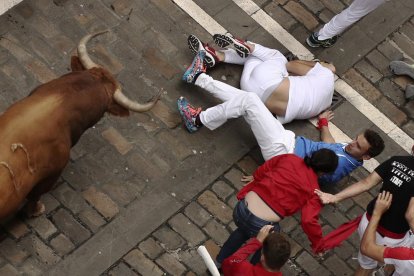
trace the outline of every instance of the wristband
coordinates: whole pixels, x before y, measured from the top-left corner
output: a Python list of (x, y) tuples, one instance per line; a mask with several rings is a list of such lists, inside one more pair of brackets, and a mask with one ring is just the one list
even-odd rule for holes
[(325, 118), (320, 118), (318, 121), (317, 127), (320, 131), (324, 125), (325, 126), (327, 127), (328, 125), (328, 120)]

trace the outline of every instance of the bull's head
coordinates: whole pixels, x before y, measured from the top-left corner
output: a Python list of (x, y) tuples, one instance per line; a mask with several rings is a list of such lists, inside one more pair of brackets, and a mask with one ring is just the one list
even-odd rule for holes
[[(161, 94), (161, 90), (150, 102), (143, 104), (139, 103), (131, 100), (123, 94), (119, 83), (115, 79), (114, 81), (116, 85), (113, 95), (113, 100), (118, 104), (124, 108), (131, 111), (138, 112), (144, 112), (149, 110), (155, 105)], [(97, 36), (108, 31), (101, 31), (93, 34), (87, 35), (81, 39), (79, 43), (77, 48), (79, 59), (82, 65), (86, 69), (91, 69), (95, 67), (100, 68), (102, 67), (92, 61), (88, 54), (86, 46), (87, 42), (93, 37)]]

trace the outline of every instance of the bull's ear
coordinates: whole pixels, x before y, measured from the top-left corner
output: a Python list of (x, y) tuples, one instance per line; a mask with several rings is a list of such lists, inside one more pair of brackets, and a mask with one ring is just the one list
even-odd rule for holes
[(77, 56), (72, 56), (71, 59), (71, 69), (73, 72), (78, 71), (84, 71), (85, 69), (85, 68), (80, 61), (79, 57)]
[(130, 115), (129, 110), (125, 108), (114, 102), (112, 102), (109, 107), (108, 110), (109, 113), (116, 116), (125, 117)]

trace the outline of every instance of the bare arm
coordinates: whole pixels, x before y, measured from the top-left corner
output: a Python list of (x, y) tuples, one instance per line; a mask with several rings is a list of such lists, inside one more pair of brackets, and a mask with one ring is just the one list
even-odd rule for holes
[(385, 191), (379, 194), (374, 208), (372, 216), (361, 241), (361, 252), (365, 255), (383, 263), (384, 261), (384, 253), (385, 247), (377, 244), (376, 241), (376, 230), (378, 226), (380, 220), (383, 213), (390, 207), (392, 199), (392, 194)]
[[(331, 143), (335, 143), (335, 141), (330, 131), (328, 126), (322, 126), (320, 130), (320, 138), (322, 142)], [(327, 110), (318, 115), (318, 119), (320, 119), (324, 118), (330, 121), (334, 118), (334, 114), (331, 110)]]
[(414, 231), (414, 197), (412, 197), (409, 203), (409, 205), (406, 211), (405, 216), (408, 223), (412, 231)]
[(319, 197), (323, 204), (338, 203), (338, 202), (347, 198), (355, 196), (369, 190), (370, 189), (382, 181), (382, 178), (374, 171), (364, 179), (357, 182), (349, 186), (337, 194), (333, 195), (328, 193), (325, 193), (317, 189), (316, 188), (315, 192)]

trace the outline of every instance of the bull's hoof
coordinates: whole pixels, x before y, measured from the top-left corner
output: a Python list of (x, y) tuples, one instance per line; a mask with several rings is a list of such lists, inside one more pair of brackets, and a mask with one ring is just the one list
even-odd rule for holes
[(37, 202), (33, 204), (29, 203), (27, 204), (26, 209), (26, 213), (27, 217), (31, 218), (40, 216), (43, 214), (44, 214), (46, 209), (44, 204), (39, 201), (37, 201)]

